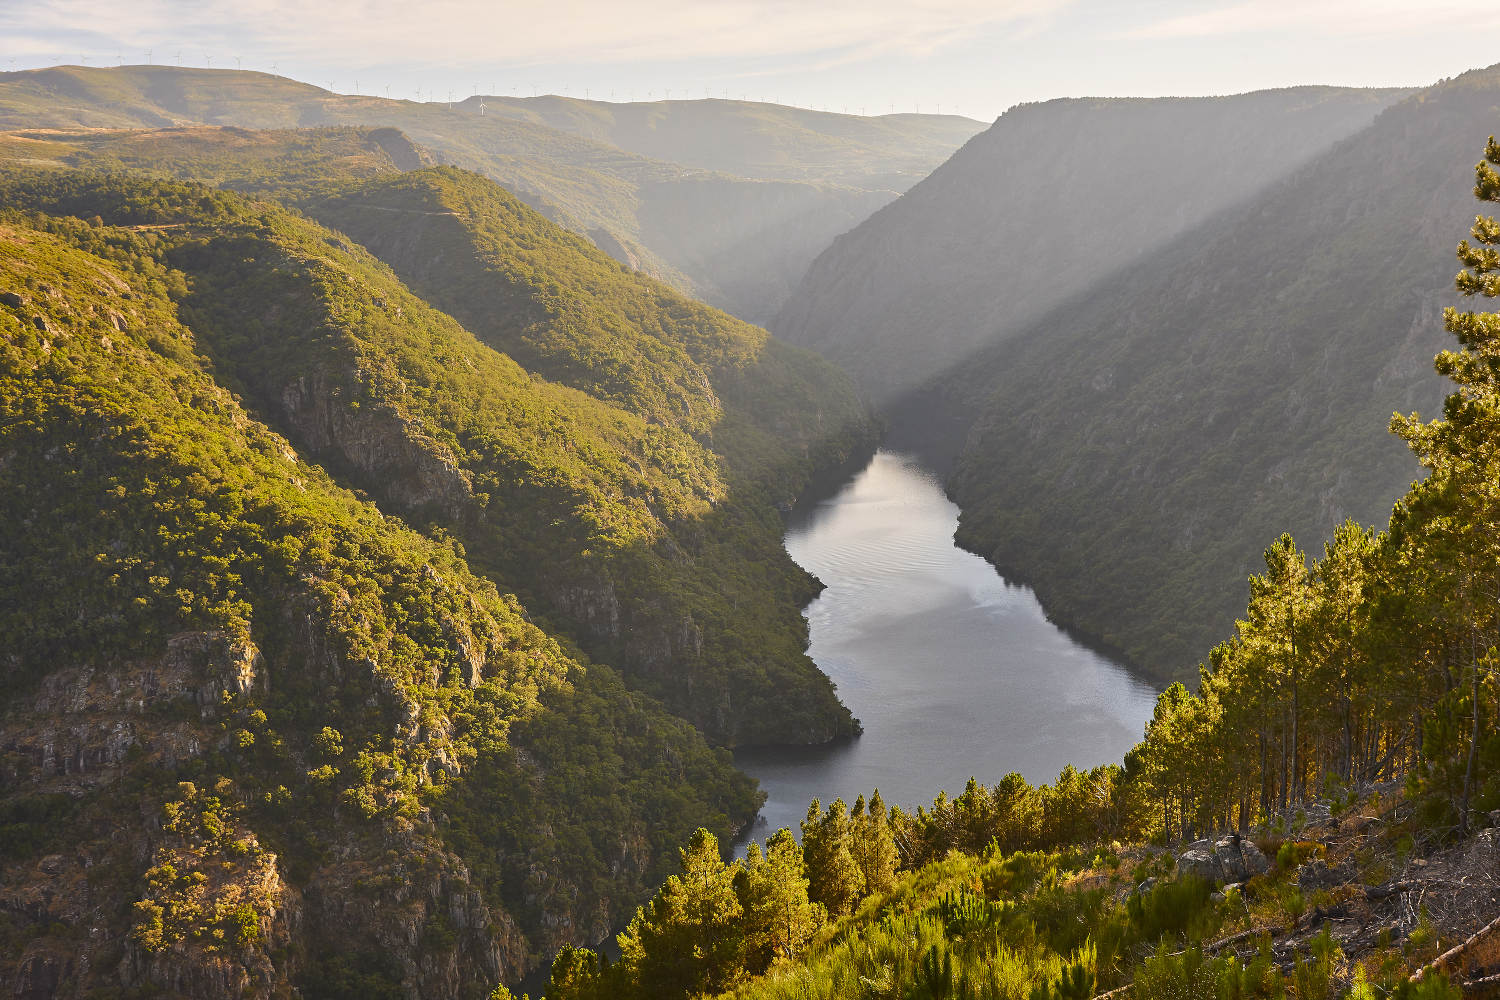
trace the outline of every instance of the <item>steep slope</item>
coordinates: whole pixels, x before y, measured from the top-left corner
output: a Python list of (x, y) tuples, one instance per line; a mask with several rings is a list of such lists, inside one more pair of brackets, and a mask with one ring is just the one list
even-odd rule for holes
[[(587, 236), (616, 258), (753, 321), (767, 322), (810, 262), (830, 241), (894, 197), (898, 186), (844, 185), (846, 173), (912, 179), (913, 171), (938, 163), (967, 136), (946, 119), (904, 115), (854, 145), (836, 136), (851, 129), (844, 116), (776, 110), (767, 120), (814, 142), (788, 139), (774, 159), (784, 164), (795, 154), (811, 158), (803, 170), (768, 170), (756, 180), (699, 170), (625, 151), (582, 130), (571, 132), (542, 123), (536, 115), (519, 117), (479, 111), (478, 104), (427, 104), (336, 94), (265, 73), (134, 66), (109, 69), (65, 67), (0, 75), (0, 129), (161, 127), (191, 123), (274, 129), (340, 124), (396, 127), (445, 161), (474, 170), (499, 182), (556, 221)], [(749, 113), (731, 102), (683, 102), (687, 108), (671, 107), (673, 121), (724, 120), (732, 131)], [(699, 134), (700, 157), (712, 157), (714, 129)], [(672, 147), (690, 153), (694, 147), (684, 132)]]
[(1285, 529), (1313, 548), (1346, 516), (1377, 524), (1419, 470), (1402, 445), (1381, 430), (1393, 410), (1433, 412), (1442, 397), (1428, 360), (1441, 344), (1440, 311), (1454, 300), (1447, 252), (1475, 214), (1468, 193), (1475, 138), (1500, 130), (1500, 68), (1473, 72), (1415, 95), (1267, 193), (1072, 301), (1017, 338), (970, 363), (944, 390), (963, 407), (985, 400), (950, 487), (962, 507), (959, 540), (1036, 588), (1052, 614), (1159, 676), (1184, 676), (1212, 642), (1228, 633), (1266, 541)]
[[(766, 334), (643, 279), (541, 218), (481, 178), (445, 168), (397, 177), (399, 186), (446, 182), (517, 214), (508, 220), (519, 247), (448, 245), (455, 273), (471, 274), (469, 309), (482, 319), (529, 318), (527, 294), (557, 310), (556, 327), (529, 327), (559, 362), (550, 372), (598, 397), (532, 375), (414, 295), (362, 249), (302, 218), (230, 199), (199, 210), (200, 187), (74, 173), (15, 183), (5, 189), (6, 204), (158, 228), (162, 258), (188, 274), (192, 286), (182, 302), (224, 377), (295, 443), (417, 525), (437, 525), (464, 540), (478, 566), (598, 657), (621, 668), (720, 743), (820, 742), (853, 732), (855, 724), (806, 654), (806, 626), (799, 612), (817, 586), (782, 550), (775, 504), (791, 502), (818, 464), (842, 461), (869, 433), (851, 389), (825, 362), (771, 344)], [(407, 217), (444, 219), (443, 209), (370, 213), (399, 234)], [(511, 295), (475, 262), (482, 251), (488, 264), (520, 277)], [(569, 289), (597, 289), (618, 298), (569, 305)], [(713, 377), (740, 403), (722, 416)], [(690, 358), (688, 349), (725, 368), (723, 377)], [(710, 447), (709, 429), (723, 425), (726, 443)], [(678, 391), (697, 393), (682, 414)], [(578, 373), (599, 364), (609, 380)]]
[(959, 146), (985, 128), (982, 123), (955, 115), (894, 114), (874, 116), (826, 113), (786, 106), (728, 99), (680, 100), (623, 103), (584, 100), (550, 95), (533, 98), (490, 96), (468, 98), (463, 106), (476, 109), (482, 99), (488, 114), (500, 114), (542, 124), (658, 160), (759, 179), (830, 181), (863, 189), (904, 191), (936, 168)]
[(1013, 334), (1050, 309), (1235, 203), (1357, 130), (1405, 92), (1296, 87), (1223, 98), (1064, 100), (1014, 107), (921, 183), (823, 251), (771, 327), (778, 336), (816, 350), (847, 368), (876, 402), (886, 404), (992, 341)]
[[(0, 986), (15, 996), (182, 995), (209, 997), (351, 997), (444, 996), (482, 998), (564, 942), (598, 941), (661, 874), (669, 848), (705, 819), (728, 833), (756, 808), (754, 790), (690, 728), (622, 685), (607, 667), (586, 666), (527, 620), (523, 608), (469, 571), (450, 545), (417, 534), (335, 484), (221, 387), (170, 297), (185, 292), (185, 276), (160, 265), (165, 232), (32, 217), (45, 233), (11, 215), (0, 227), (0, 625), (7, 638), (0, 689)], [(250, 222), (241, 205), (199, 190), (157, 190), (129, 207), (144, 214), (189, 210)]]

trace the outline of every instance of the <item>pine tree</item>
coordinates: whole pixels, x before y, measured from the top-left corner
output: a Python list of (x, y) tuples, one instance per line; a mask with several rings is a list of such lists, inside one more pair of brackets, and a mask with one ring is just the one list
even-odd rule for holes
[(893, 887), (899, 859), (891, 826), (889, 812), (877, 788), (873, 793), (867, 808), (862, 797), (857, 801), (851, 816), (851, 834), (853, 854), (862, 876), (865, 894), (885, 893)]
[(764, 853), (758, 844), (752, 844), (742, 871), (736, 878), (735, 888), (745, 914), (747, 954), (752, 958), (752, 971), (762, 971), (774, 961), (794, 958), (826, 919), (822, 907), (810, 901), (803, 852), (788, 829), (782, 828), (767, 841)]
[[(1468, 712), (1469, 734), (1458, 808), (1460, 831), (1467, 830), (1484, 712), (1483, 690), (1500, 638), (1500, 514), (1500, 313), (1450, 309), (1445, 310), (1445, 328), (1458, 339), (1462, 349), (1439, 354), (1435, 369), (1456, 383), (1457, 389), (1446, 398), (1443, 419), (1424, 424), (1415, 416), (1393, 418), (1393, 430), (1404, 438), (1430, 474), (1427, 480), (1414, 489), (1402, 513), (1404, 535), (1433, 553), (1428, 563), (1446, 568), (1445, 578), (1436, 580), (1448, 606), (1448, 618), (1466, 633), (1457, 645), (1467, 697), (1451, 692), (1449, 701)], [(1456, 253), (1464, 268), (1454, 282), (1464, 296), (1500, 297), (1500, 222), (1480, 215)], [(1476, 198), (1500, 203), (1500, 147), (1492, 135), (1476, 171)]]
[(723, 861), (715, 835), (700, 827), (680, 853), (682, 874), (670, 877), (650, 902), (639, 909), (620, 938), (621, 958), (630, 979), (651, 997), (678, 997), (724, 991), (741, 972), (743, 947), (742, 930), (743, 909), (733, 886), (740, 864), (728, 865)]
[(824, 813), (820, 812), (820, 803), (816, 799), (811, 803), (806, 818), (801, 825), (803, 850), (810, 886), (809, 893), (814, 902), (821, 904), (833, 918), (848, 914), (864, 892), (864, 883), (861, 871), (853, 856), (848, 810), (842, 799), (836, 799)]

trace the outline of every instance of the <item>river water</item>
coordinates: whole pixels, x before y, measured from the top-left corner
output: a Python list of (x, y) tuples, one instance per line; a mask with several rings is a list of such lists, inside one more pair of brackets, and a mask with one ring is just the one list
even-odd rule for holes
[(769, 798), (749, 836), (760, 841), (783, 825), (796, 831), (811, 799), (852, 801), (878, 787), (888, 805), (928, 805), (941, 788), (955, 796), (972, 774), (987, 785), (1016, 770), (1033, 783), (1050, 782), (1067, 762), (1082, 768), (1117, 761), (1140, 737), (1154, 706), (1155, 691), (1115, 663), (1079, 645), (1049, 622), (1031, 590), (1008, 583), (986, 562), (953, 543), (958, 513), (935, 478), (911, 457), (883, 449), (838, 493), (796, 514), (784, 540), (790, 556), (828, 587), (807, 609), (812, 657), (837, 685), (841, 698), (864, 724), (863, 737), (835, 747), (739, 751), (735, 762), (760, 781)]

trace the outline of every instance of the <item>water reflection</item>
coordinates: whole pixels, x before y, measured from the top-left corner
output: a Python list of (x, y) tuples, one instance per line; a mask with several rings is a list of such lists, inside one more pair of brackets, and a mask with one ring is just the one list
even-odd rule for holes
[(740, 751), (736, 763), (760, 780), (769, 797), (751, 837), (762, 839), (781, 825), (796, 828), (811, 798), (852, 800), (878, 786), (887, 802), (909, 807), (929, 803), (940, 788), (956, 794), (971, 774), (990, 784), (1014, 769), (1034, 783), (1050, 781), (1067, 762), (1084, 767), (1117, 760), (1138, 740), (1154, 703), (1154, 690), (1113, 662), (1079, 645), (1047, 621), (1031, 590), (1006, 583), (983, 559), (958, 549), (952, 541), (958, 513), (933, 476), (907, 456), (883, 450), (839, 493), (803, 511), (789, 528), (785, 541), (789, 554), (828, 586), (808, 608), (812, 657), (838, 686), (841, 697), (866, 726), (862, 739), (833, 747)]

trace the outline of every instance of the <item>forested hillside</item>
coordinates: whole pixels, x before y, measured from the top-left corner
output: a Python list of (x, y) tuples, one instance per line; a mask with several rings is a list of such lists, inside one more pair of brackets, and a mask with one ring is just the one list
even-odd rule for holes
[(1229, 628), (1266, 539), (1285, 529), (1305, 538), (1326, 538), (1345, 517), (1376, 523), (1420, 470), (1381, 427), (1392, 410), (1431, 412), (1441, 391), (1426, 362), (1441, 343), (1437, 320), (1449, 300), (1444, 251), (1474, 213), (1462, 184), (1473, 136), (1500, 129), (1500, 70), (1490, 68), (1438, 85), (1386, 111), (1370, 126), (1238, 211), (1215, 220), (1147, 260), (1097, 284), (1024, 332), (965, 364), (941, 390), (960, 409), (981, 402), (950, 489), (962, 508), (959, 541), (1035, 587), (1050, 613), (1158, 677), (1188, 677), (1206, 647)]
[[(322, 997), (429, 995), (482, 997), (564, 942), (595, 940), (660, 872), (663, 851), (707, 817), (726, 835), (755, 810), (754, 788), (690, 728), (529, 623), (521, 606), (469, 570), (451, 542), (416, 534), (308, 463), (216, 381), (218, 362), (179, 317), (189, 277), (162, 262), (174, 249), (153, 222), (117, 227), (7, 212), (0, 226), (0, 322), (4, 543), (0, 548), (0, 632), (9, 637), (0, 684), (6, 706), (0, 714), (0, 984), (17, 995), (80, 996), (125, 989), (150, 994), (285, 996), (293, 984)], [(244, 204), (196, 190), (115, 192), (117, 215), (189, 211), (224, 227), (265, 225)]]
[[(721, 122), (716, 129), (697, 129), (698, 143), (675, 141), (664, 151), (682, 152), (690, 164), (719, 157), (725, 131), (754, 137), (758, 116), (803, 118), (805, 140), (771, 158), (771, 168), (746, 176), (702, 170), (629, 152), (587, 129), (570, 131), (535, 114), (507, 115), (504, 100), (480, 113), (478, 103), (417, 102), (344, 94), (262, 73), (143, 66), (104, 69), (70, 67), (0, 75), (0, 129), (89, 128), (157, 128), (204, 124), (276, 129), (329, 125), (387, 126), (400, 129), (442, 161), (470, 169), (495, 180), (555, 221), (586, 236), (615, 258), (752, 321), (767, 322), (811, 261), (838, 234), (854, 226), (935, 165), (980, 127), (979, 123), (929, 116), (892, 116), (862, 142), (850, 142), (846, 116), (776, 109), (750, 115), (739, 103), (705, 101), (618, 108), (622, 116)], [(757, 170), (755, 155), (723, 161)], [(789, 157), (803, 163), (801, 172), (790, 169)], [(849, 175), (869, 181), (850, 185)]]
[(1326, 88), (1295, 88), (1218, 98), (1063, 100), (1014, 107), (911, 190), (823, 251), (771, 327), (777, 335), (826, 355), (854, 373), (863, 390), (880, 404), (889, 403), (986, 345), (1020, 331), (1049, 310), (1241, 200), (1364, 126), (1404, 92)]
[[(855, 724), (808, 657), (801, 608), (817, 586), (780, 548), (780, 516), (818, 469), (868, 445), (872, 429), (847, 380), (828, 364), (630, 270), (473, 173), (424, 166), (420, 151), (395, 130), (342, 128), (268, 133), (196, 128), (7, 138), (0, 144), (6, 362), (4, 594), (7, 708), (0, 718), (4, 985), (82, 995), (110, 978), (144, 991), (281, 996), (292, 984), (315, 996), (485, 996), (564, 945), (600, 941), (664, 873), (671, 847), (705, 821), (726, 838), (754, 815), (760, 796), (714, 743), (825, 740), (852, 732)], [(435, 221), (455, 284), (412, 272), (413, 288), (361, 245), (303, 213), (336, 215), (409, 270), (399, 252)], [(233, 186), (261, 200), (165, 175)], [(137, 816), (112, 836), (110, 816)]]
[[(471, 218), (478, 236), (495, 234), (501, 208), (521, 246), (457, 244), (447, 248), (455, 269), (474, 268), (467, 300), (451, 287), (436, 294), (474, 315), (489, 346), (409, 292), (360, 247), (283, 211), (262, 206), (241, 219), (195, 210), (190, 188), (72, 174), (13, 182), (5, 203), (40, 211), (160, 227), (163, 257), (193, 282), (183, 303), (224, 377), (303, 449), (337, 465), (373, 496), (418, 525), (437, 524), (464, 540), (484, 569), (598, 656), (632, 673), (720, 743), (819, 742), (852, 732), (853, 722), (806, 655), (801, 609), (816, 585), (781, 549), (774, 503), (790, 503), (819, 464), (835, 464), (868, 439), (868, 427), (848, 387), (828, 364), (771, 343), (765, 334), (626, 270), (481, 179), (450, 170), (404, 175), (399, 183), (417, 192), (463, 191), (490, 213)], [(399, 239), (410, 217), (448, 219), (437, 208), (385, 211), (367, 213)], [(486, 279), (480, 255), (519, 278), (510, 288)], [(542, 349), (506, 340), (505, 330), (520, 325)], [(589, 273), (613, 275), (613, 283), (584, 281)], [(532, 375), (499, 350), (514, 349)], [(716, 382), (733, 402), (726, 414)]]
[[(1384, 532), (1344, 523), (1310, 562), (1289, 534), (1272, 541), (1234, 634), (1208, 656), (1196, 694), (1176, 683), (1162, 694), (1142, 740), (1119, 765), (1061, 772), (1055, 784), (1034, 789), (1017, 773), (908, 814), (879, 800), (810, 804), (799, 843), (785, 829), (726, 864), (710, 831), (698, 830), (681, 852), (680, 867), (619, 937), (618, 962), (566, 948), (553, 964), (548, 1000), (730, 996), (750, 1000), (1033, 1000), (1314, 998), (1436, 1000), (1495, 996), (1500, 909), (1500, 701), (1495, 672), (1500, 626), (1494, 595), (1500, 570), (1500, 314), (1449, 308), (1440, 322), (1457, 341), (1435, 364), (1453, 388), (1440, 421), (1397, 416), (1390, 423), (1428, 473), (1400, 499)], [(1459, 245), (1457, 288), (1464, 296), (1500, 297), (1500, 223), (1481, 215)], [(1475, 172), (1477, 197), (1500, 204), (1500, 145), (1491, 137)]]

